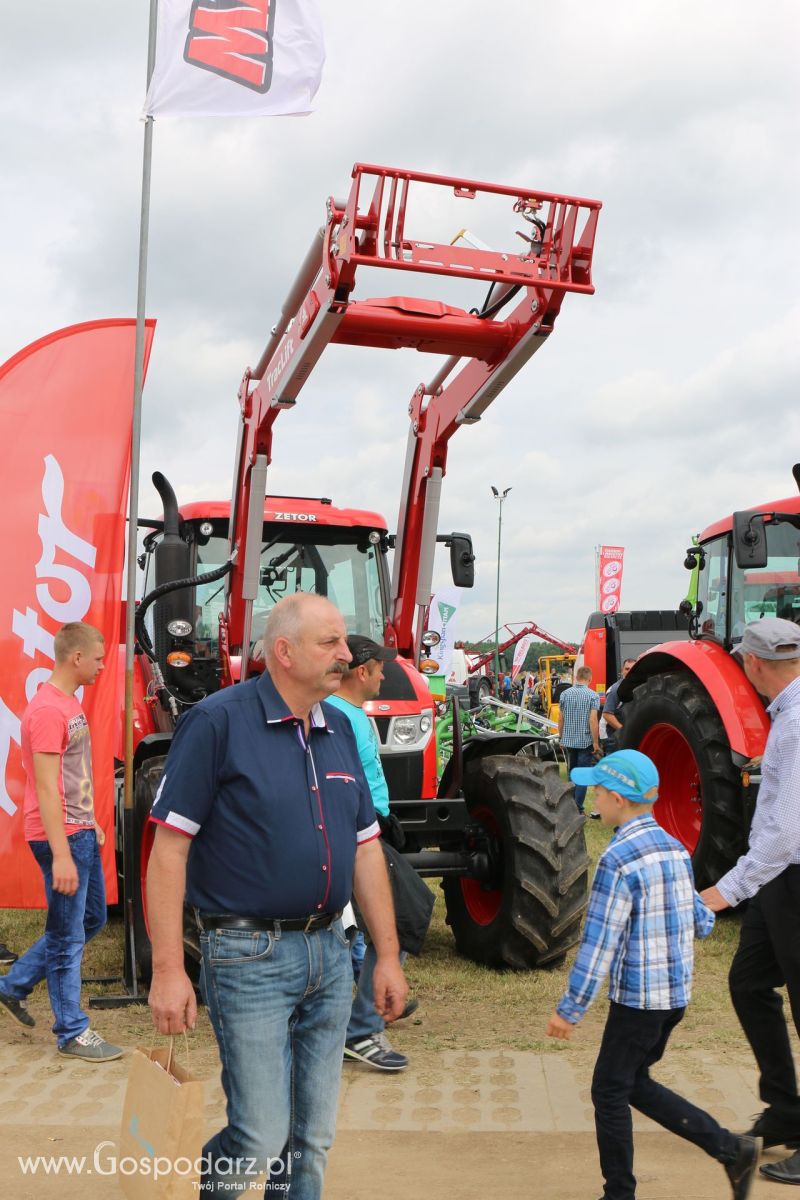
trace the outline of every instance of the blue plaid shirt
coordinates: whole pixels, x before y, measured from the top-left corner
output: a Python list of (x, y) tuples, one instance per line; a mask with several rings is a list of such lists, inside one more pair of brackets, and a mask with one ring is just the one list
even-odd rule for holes
[(690, 859), (683, 847), (663, 830), (649, 813), (635, 817), (618, 828), (598, 862), (590, 897), (582, 942), (569, 977), (567, 989), (557, 1006), (557, 1013), (572, 1024), (579, 1020), (593, 1000), (605, 976), (609, 974), (609, 998), (631, 1008), (665, 1010), (685, 1007), (690, 999), (695, 937), (708, 936), (716, 918), (696, 895)]
[(584, 684), (575, 684), (562, 693), (559, 699), (559, 709), (563, 719), (562, 734), (560, 740), (562, 745), (567, 748), (584, 749), (590, 747), (593, 742), (589, 721), (589, 713), (593, 710), (598, 710), (600, 705), (599, 697)]

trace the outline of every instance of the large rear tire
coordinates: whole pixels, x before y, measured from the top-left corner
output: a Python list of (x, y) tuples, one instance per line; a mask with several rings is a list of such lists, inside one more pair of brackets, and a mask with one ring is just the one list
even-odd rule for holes
[(530, 757), (499, 755), (475, 759), (465, 764), (463, 788), (470, 815), (490, 835), (497, 876), (491, 885), (464, 878), (444, 879), (443, 886), (448, 918), (459, 953), (475, 962), (497, 968), (529, 969), (558, 963), (579, 939), (581, 921), (586, 905), (589, 861), (584, 839), (584, 819), (575, 806), (572, 786), (561, 779), (556, 763), (544, 763)]
[(713, 884), (731, 867), (746, 848), (749, 821), (746, 815), (741, 775), (733, 764), (729, 740), (713, 702), (697, 678), (685, 669), (652, 676), (637, 687), (632, 700), (625, 703), (622, 746), (639, 750), (654, 760), (660, 776), (659, 798), (654, 807), (654, 816), (667, 832), (679, 840), (691, 855), (698, 890)]

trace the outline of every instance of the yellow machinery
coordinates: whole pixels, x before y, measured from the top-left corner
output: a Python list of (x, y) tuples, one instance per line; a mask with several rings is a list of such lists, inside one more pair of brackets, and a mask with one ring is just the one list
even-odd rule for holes
[(560, 654), (540, 657), (538, 661), (538, 680), (535, 693), (536, 699), (535, 703), (537, 710), (556, 724), (559, 718), (558, 696), (563, 689), (558, 686), (564, 680), (571, 686), (576, 654)]

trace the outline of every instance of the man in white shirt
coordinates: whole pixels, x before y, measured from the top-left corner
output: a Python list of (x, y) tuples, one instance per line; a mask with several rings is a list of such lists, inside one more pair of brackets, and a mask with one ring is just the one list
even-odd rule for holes
[(770, 700), (767, 711), (772, 723), (761, 766), (761, 781), (747, 852), (718, 882), (700, 895), (714, 912), (749, 900), (729, 978), (732, 1001), (760, 1069), (760, 1096), (767, 1106), (748, 1133), (764, 1138), (764, 1146), (787, 1145), (796, 1150), (788, 1159), (761, 1167), (764, 1177), (790, 1184), (800, 1184), (800, 1098), (781, 996), (776, 989), (786, 986), (796, 1030), (800, 1033), (800, 774), (800, 628), (789, 620), (765, 617), (746, 626), (738, 651), (747, 677), (758, 693)]

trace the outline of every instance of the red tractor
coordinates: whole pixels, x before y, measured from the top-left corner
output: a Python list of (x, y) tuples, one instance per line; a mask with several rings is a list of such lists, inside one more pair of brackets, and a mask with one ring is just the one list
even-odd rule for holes
[[(437, 786), (432, 697), (417, 667), (428, 643), (424, 628), (437, 541), (449, 546), (455, 585), (472, 586), (473, 554), (468, 534), (438, 532), (438, 509), (449, 440), (460, 426), (471, 426), (549, 336), (567, 292), (590, 294), (592, 253), (599, 203), (539, 192), (357, 164), (347, 200), (328, 199), (326, 224), (315, 237), (256, 368), (246, 371), (239, 393), (241, 414), (232, 503), (179, 506), (164, 476), (153, 476), (162, 500), (163, 518), (150, 522), (141, 565), (155, 572), (138, 612), (134, 841), (138, 862), (147, 863), (147, 819), (175, 722), (184, 709), (220, 686), (235, 685), (263, 667), (256, 650), (264, 617), (281, 595), (312, 590), (335, 601), (349, 629), (398, 648), (398, 660), (387, 666), (382, 694), (367, 708), (377, 727), (393, 810), (404, 828), (409, 859), (421, 874), (442, 877), (450, 922), (460, 951), (479, 962), (524, 968), (559, 960), (578, 937), (588, 878), (582, 821), (555, 764), (539, 757), (550, 749), (529, 735), (486, 735), (458, 747)], [(443, 365), (411, 395), (405, 471), (395, 535), (380, 514), (335, 507), (330, 500), (265, 495), (276, 415), (295, 406), (311, 371), (330, 342), (440, 355)], [(408, 233), (414, 191), (423, 191), (423, 212), (443, 199), (497, 201), (525, 224), (522, 245), (504, 252), (412, 238)], [(355, 300), (355, 281), (371, 267), (387, 272), (489, 286), (486, 298), (470, 310), (436, 300), (394, 295)], [(146, 974), (148, 953), (140, 874), (126, 886), (134, 902), (138, 962)]]
[[(769, 727), (765, 705), (746, 678), (734, 654), (746, 624), (764, 616), (776, 616), (800, 622), (800, 497), (795, 496), (734, 514), (708, 527), (688, 550), (685, 565), (696, 573), (696, 599), (683, 602), (682, 609), (690, 617), (690, 640), (667, 642), (645, 651), (619, 689), (626, 706), (622, 743), (650, 755), (659, 769), (661, 784), (653, 815), (690, 851), (699, 888), (716, 882), (745, 850), (759, 781), (759, 766)], [(793, 472), (800, 487), (800, 465)]]

